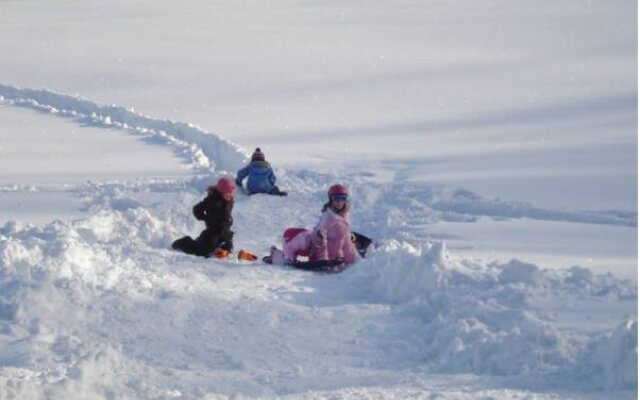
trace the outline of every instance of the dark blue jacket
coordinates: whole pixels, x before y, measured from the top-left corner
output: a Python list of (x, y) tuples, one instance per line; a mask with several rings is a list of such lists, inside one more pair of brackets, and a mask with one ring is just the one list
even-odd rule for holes
[(253, 161), (247, 166), (238, 171), (236, 179), (236, 183), (240, 186), (242, 185), (242, 181), (248, 176), (247, 187), (249, 194), (260, 193), (270, 193), (275, 186), (276, 178), (274, 173), (269, 163), (265, 161)]

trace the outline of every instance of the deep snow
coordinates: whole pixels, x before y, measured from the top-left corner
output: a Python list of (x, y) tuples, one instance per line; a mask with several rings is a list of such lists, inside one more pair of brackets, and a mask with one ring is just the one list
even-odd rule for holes
[[(531, 2), (393, 1), (304, 2), (220, 1), (116, 0), (107, 3), (67, 0), (51, 3), (35, 1), (3, 2), (0, 11), (0, 236), (0, 398), (265, 398), (628, 399), (637, 397), (637, 3), (581, 0)], [(238, 197), (235, 212), (236, 247), (265, 253), (286, 226), (310, 226), (316, 221), (328, 185), (340, 180), (353, 191), (353, 225), (380, 243), (373, 255), (340, 275), (322, 275), (232, 260), (203, 260), (170, 251), (170, 241), (186, 233), (197, 234), (201, 228), (189, 210), (218, 176), (234, 173), (258, 144), (276, 166), (280, 185), (290, 191), (289, 198)]]
[(434, 182), (469, 189), (488, 197), (528, 202), (544, 207), (590, 210), (613, 209), (635, 211), (637, 194), (637, 49), (637, 2), (632, 0), (611, 1), (601, 0), (529, 1), (489, 0), (476, 2), (405, 0), (322, 2), (283, 0), (268, 5), (260, 0), (185, 0), (179, 8), (171, 0), (113, 0), (108, 3), (68, 0), (54, 4), (31, 0), (3, 2), (0, 27), (1, 83), (28, 88), (46, 88), (66, 94), (79, 94), (98, 103), (123, 105), (155, 118), (192, 122), (250, 149), (260, 143), (279, 166), (337, 173), (347, 170), (365, 170), (383, 180)]
[[(632, 398), (637, 390), (637, 287), (633, 281), (597, 274), (578, 266), (563, 270), (549, 270), (521, 261), (483, 263), (448, 253), (445, 242), (430, 239), (424, 227), (438, 220), (467, 221), (481, 215), (557, 220), (557, 211), (534, 208), (526, 204), (486, 200), (475, 193), (421, 185), (379, 183), (366, 175), (337, 176), (309, 171), (278, 170), (281, 185), (290, 189), (290, 197), (238, 196), (235, 212), (236, 247), (265, 253), (286, 225), (307, 226), (315, 220), (325, 187), (336, 180), (349, 182), (353, 197), (354, 226), (377, 238), (379, 246), (373, 255), (340, 275), (322, 275), (247, 262), (204, 260), (168, 250), (172, 240), (184, 233), (195, 233), (200, 228), (189, 212), (216, 174), (226, 174), (247, 160), (247, 155), (231, 143), (187, 124), (150, 119), (119, 107), (108, 107), (46, 91), (23, 90), (3, 85), (0, 89), (7, 104), (27, 106), (94, 125), (122, 129), (148, 137), (158, 137), (180, 149), (198, 173), (193, 177), (105, 183), (89, 182), (69, 186), (68, 190), (81, 199), (88, 216), (72, 221), (59, 220), (39, 227), (8, 222), (0, 230), (3, 397), (201, 398), (238, 395), (253, 397), (340, 398), (380, 397), (525, 398), (532, 390), (542, 398), (587, 398), (606, 392), (608, 397)], [(563, 212), (563, 217), (585, 223), (634, 226), (634, 214)]]

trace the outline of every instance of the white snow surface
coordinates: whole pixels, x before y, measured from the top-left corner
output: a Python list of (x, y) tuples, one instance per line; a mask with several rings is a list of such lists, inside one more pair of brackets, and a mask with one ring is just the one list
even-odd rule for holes
[[(561, 2), (361, 1), (332, 2), (186, 1), (179, 6), (169, 0), (93, 2), (67, 0), (48, 4), (40, 1), (3, 2), (0, 18), (0, 117), (0, 399), (407, 399), (637, 399), (637, 25), (637, 3), (573, 0)], [(198, 234), (202, 227), (190, 210), (219, 176), (233, 175), (255, 146), (263, 147), (289, 197), (237, 196), (234, 211), (235, 246), (264, 255), (287, 226), (313, 226), (330, 184), (343, 181), (352, 190), (353, 228), (376, 239), (377, 247), (370, 256), (340, 274), (319, 274), (243, 261), (202, 259), (171, 251), (170, 242), (185, 234)], [(500, 257), (486, 257), (492, 246), (500, 247)]]
[[(564, 270), (547, 270), (515, 259), (507, 263), (483, 263), (451, 255), (443, 242), (420, 236), (420, 226), (442, 218), (462, 221), (472, 215), (558, 219), (558, 213), (515, 203), (488, 201), (475, 194), (419, 185), (378, 183), (365, 176), (336, 176), (306, 171), (279, 171), (282, 186), (292, 189), (289, 198), (239, 196), (235, 211), (236, 246), (265, 252), (286, 225), (305, 225), (314, 220), (326, 186), (337, 180), (349, 181), (354, 200), (354, 226), (374, 235), (380, 243), (373, 255), (340, 275), (324, 275), (236, 261), (204, 260), (170, 251), (172, 239), (200, 228), (189, 212), (216, 174), (230, 172), (247, 159), (232, 143), (188, 125), (150, 119), (118, 107), (107, 107), (46, 91), (22, 90), (3, 85), (0, 89), (7, 104), (22, 105), (109, 126), (162, 137), (167, 142), (192, 153), (189, 159), (212, 173), (189, 178), (76, 184), (67, 189), (80, 199), (89, 216), (75, 220), (59, 220), (38, 227), (9, 221), (0, 230), (2, 377), (3, 397), (203, 398), (221, 396), (328, 398), (443, 396), (452, 398), (525, 397), (529, 391), (541, 391), (544, 398), (579, 398), (595, 390), (625, 397), (637, 390), (637, 287), (633, 282), (595, 273), (577, 266)], [(599, 224), (634, 225), (634, 215), (611, 213), (565, 213), (562, 218)], [(596, 323), (586, 325), (564, 320), (567, 313), (575, 320), (593, 318)]]

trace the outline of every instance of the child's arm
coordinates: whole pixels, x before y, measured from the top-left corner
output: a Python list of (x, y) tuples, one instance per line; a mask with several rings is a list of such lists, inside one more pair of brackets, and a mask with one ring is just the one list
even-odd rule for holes
[(275, 173), (274, 173), (272, 168), (271, 167), (270, 172), (268, 176), (268, 179), (271, 185), (274, 186), (276, 182), (276, 178)]
[(238, 171), (237, 174), (235, 181), (235, 182), (238, 186), (242, 186), (242, 182), (248, 175), (250, 166), (246, 166)]
[(193, 214), (197, 220), (205, 220), (206, 216), (205, 210), (206, 210), (205, 200), (203, 200), (195, 205), (192, 210)]

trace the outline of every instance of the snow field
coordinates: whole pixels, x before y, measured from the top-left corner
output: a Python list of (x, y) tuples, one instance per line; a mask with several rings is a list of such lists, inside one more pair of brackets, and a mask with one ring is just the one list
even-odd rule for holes
[[(0, 392), (0, 399), (275, 399), (637, 399), (637, 1), (578, 0), (550, 1), (328, 1), (197, 0), (109, 1), (66, 0), (62, 2), (4, 1), (0, 12), (0, 122)], [(311, 226), (316, 220), (328, 185), (340, 180), (353, 191), (353, 228), (376, 238), (380, 246), (372, 256), (340, 275), (321, 275), (231, 260), (201, 260), (168, 250), (173, 238), (202, 229), (189, 210), (217, 177), (234, 173), (258, 144), (278, 168), (279, 184), (291, 192), (289, 199), (238, 196), (235, 213), (236, 247), (264, 254), (288, 225)], [(101, 170), (97, 158), (113, 156), (117, 169)], [(21, 139), (43, 152), (14, 151)]]
[[(379, 184), (365, 174), (339, 175), (277, 170), (281, 185), (291, 190), (288, 198), (237, 196), (235, 212), (236, 249), (245, 248), (264, 255), (287, 226), (310, 226), (315, 222), (328, 185), (336, 181), (347, 182), (353, 193), (353, 228), (379, 240), (379, 246), (372, 256), (339, 275), (323, 275), (232, 260), (203, 260), (168, 250), (172, 240), (184, 234), (197, 234), (201, 228), (189, 210), (218, 175), (229, 174), (247, 155), (231, 143), (184, 124), (156, 121), (117, 107), (106, 107), (45, 91), (30, 91), (0, 86), (5, 100), (67, 115), (98, 121), (146, 134), (165, 133), (168, 142), (187, 149), (200, 173), (189, 179), (77, 184), (66, 189), (81, 200), (89, 217), (37, 226), (9, 222), (0, 228), (0, 344), (3, 348), (0, 398), (61, 398), (77, 395), (86, 398), (217, 398), (224, 396), (318, 398), (439, 398), (525, 397), (528, 390), (543, 392), (539, 398), (588, 398), (594, 390), (629, 399), (637, 389), (637, 288), (633, 282), (595, 273), (580, 267), (554, 271), (516, 260), (505, 263), (484, 263), (450, 254), (444, 242), (430, 240), (427, 225), (439, 220), (472, 221), (479, 216), (558, 218), (556, 211), (537, 209), (525, 204), (486, 200), (470, 191), (450, 191), (440, 186)], [(605, 305), (611, 312), (600, 329), (588, 331), (562, 320), (562, 313), (582, 302)], [(629, 226), (635, 223), (635, 214), (564, 212), (561, 217), (586, 222)], [(589, 317), (594, 309), (572, 310), (574, 318)], [(493, 383), (485, 384), (481, 379), (464, 376), (491, 377)], [(490, 387), (497, 382), (503, 383), (501, 390)]]
[[(590, 298), (631, 309), (636, 290), (631, 284), (575, 267), (567, 271), (548, 271), (517, 261), (506, 264), (479, 265), (451, 257), (441, 243), (423, 243), (424, 248), (391, 240), (369, 258), (341, 275), (325, 276), (241, 262), (201, 260), (165, 250), (173, 236), (193, 223), (188, 212), (171, 207), (161, 210), (136, 206), (120, 210), (99, 210), (88, 220), (17, 231), (10, 224), (2, 229), (2, 326), (5, 339), (19, 339), (26, 359), (17, 354), (7, 362), (24, 371), (20, 395), (53, 393), (63, 395), (79, 390), (108, 396), (110, 390), (132, 397), (162, 397), (175, 390), (191, 398), (211, 392), (255, 396), (279, 396), (307, 390), (334, 390), (347, 386), (369, 386), (382, 380), (395, 387), (401, 374), (413, 387), (424, 373), (510, 376), (519, 387), (567, 385), (567, 380), (580, 389), (633, 389), (635, 382), (633, 348), (637, 339), (636, 321), (622, 322), (615, 330), (588, 335), (556, 328), (546, 312), (535, 307), (537, 298)], [(186, 204), (198, 196), (195, 190), (176, 199)], [(239, 202), (238, 210), (256, 207), (252, 199)], [(118, 375), (137, 377), (135, 382), (120, 382)], [(132, 205), (141, 195), (133, 194)]]

